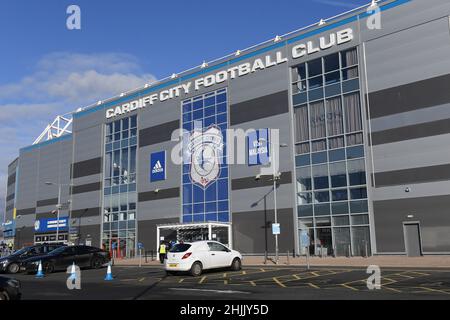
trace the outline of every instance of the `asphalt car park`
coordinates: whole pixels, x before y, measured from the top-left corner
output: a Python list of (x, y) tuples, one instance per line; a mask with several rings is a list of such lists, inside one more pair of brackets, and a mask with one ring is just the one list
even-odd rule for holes
[(22, 283), (22, 299), (89, 299), (108, 300), (121, 299), (125, 300), (168, 299), (198, 300), (223, 299), (256, 300), (285, 299), (450, 299), (450, 271), (441, 269), (424, 270), (420, 269), (387, 268), (381, 270), (381, 289), (369, 290), (365, 282), (369, 276), (363, 268), (315, 268), (308, 270), (304, 267), (277, 266), (245, 267), (239, 271), (219, 270), (207, 271), (199, 277), (193, 277), (187, 274), (167, 275), (162, 266), (146, 267), (134, 267), (116, 266), (112, 268), (114, 281), (104, 281), (106, 268), (81, 270), (81, 290), (69, 290), (66, 285), (69, 274), (62, 272), (56, 272), (39, 279), (33, 275), (19, 274), (14, 277)]

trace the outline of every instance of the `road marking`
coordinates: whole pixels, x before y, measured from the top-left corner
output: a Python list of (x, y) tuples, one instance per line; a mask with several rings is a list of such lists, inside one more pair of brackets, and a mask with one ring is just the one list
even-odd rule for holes
[(228, 280), (224, 280), (224, 284), (227, 285), (228, 284)]
[(223, 276), (223, 278), (226, 278), (227, 277), (227, 273), (224, 273)]
[(205, 281), (207, 277), (205, 276), (204, 275), (198, 283), (201, 284)]
[(319, 289), (320, 289), (320, 287), (312, 283), (308, 283), (308, 285), (314, 288)]
[(266, 272), (265, 269), (261, 268), (260, 269), (262, 272)]
[(299, 280), (302, 278), (295, 274), (293, 275), (292, 275), (295, 279)]
[(121, 279), (123, 280), (119, 280), (122, 282), (134, 281), (138, 279)]
[(359, 291), (359, 290), (344, 283), (345, 284), (341, 284), (341, 286), (342, 286), (355, 291)]
[(246, 275), (247, 274), (246, 271), (242, 271), (242, 275)]
[(424, 289), (431, 292), (437, 292), (446, 294), (450, 294), (450, 293), (449, 293), (445, 291), (431, 288), (425, 287), (415, 287), (418, 288)]
[(183, 278), (179, 280), (179, 283), (182, 283), (184, 280), (184, 278)]
[(142, 278), (137, 281), (142, 282), (145, 280), (145, 277)]
[(394, 288), (388, 287), (384, 285), (380, 286), (384, 289), (386, 289), (396, 292), (400, 293), (403, 292), (399, 290)]
[(321, 276), (316, 272), (311, 272), (311, 274), (315, 275), (317, 277)]
[(254, 281), (250, 281), (250, 283), (252, 286), (256, 286), (256, 283)]
[(237, 294), (235, 293), (242, 294), (250, 294), (250, 292), (241, 291), (225, 290), (217, 290), (203, 289), (185, 288), (168, 288), (169, 290), (182, 291), (190, 291), (209, 292), (215, 293), (232, 294)]
[(285, 288), (286, 286), (282, 283), (275, 277), (273, 277), (274, 282), (275, 282), (280, 286)]

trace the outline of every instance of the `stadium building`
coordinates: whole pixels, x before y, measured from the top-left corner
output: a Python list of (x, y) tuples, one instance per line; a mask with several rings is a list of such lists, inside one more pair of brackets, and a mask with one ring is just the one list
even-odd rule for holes
[[(377, 254), (406, 254), (411, 256), (450, 253), (450, 149), (446, 146), (450, 138), (450, 3), (446, 0), (388, 0), (365, 6), (265, 42), (135, 90), (57, 118), (33, 144), (20, 150), (18, 158), (9, 165), (4, 236), (7, 241), (14, 241), (17, 247), (27, 244), (60, 241), (115, 248), (118, 257), (134, 256), (140, 242), (148, 250), (156, 249), (160, 240), (216, 239), (246, 254), (275, 253), (275, 232), (280, 252), (310, 253), (315, 255), (358, 256)], [(177, 163), (176, 153), (198, 161)], [(245, 139), (233, 139), (229, 131), (245, 133)], [(180, 145), (178, 130), (186, 138)], [(234, 151), (243, 145), (244, 154)], [(243, 164), (235, 159), (240, 155)]]

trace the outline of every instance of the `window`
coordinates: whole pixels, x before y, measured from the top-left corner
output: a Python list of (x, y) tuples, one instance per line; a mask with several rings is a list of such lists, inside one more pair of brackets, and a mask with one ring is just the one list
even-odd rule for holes
[(224, 246), (218, 243), (214, 242), (208, 242), (208, 246), (210, 250), (210, 251), (223, 252), (228, 252), (229, 250)]

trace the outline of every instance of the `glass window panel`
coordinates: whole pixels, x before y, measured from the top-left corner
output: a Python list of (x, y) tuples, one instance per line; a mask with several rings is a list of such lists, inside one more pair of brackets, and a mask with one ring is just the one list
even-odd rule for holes
[(353, 227), (351, 228), (352, 232), (352, 239), (353, 243), (352, 244), (353, 252), (352, 252), (354, 256), (369, 256), (371, 255), (370, 246), (370, 236), (369, 227)]
[(347, 216), (336, 216), (334, 217), (333, 218), (333, 222), (335, 226), (348, 226), (350, 224), (349, 221), (349, 217)]
[(352, 215), (351, 217), (352, 225), (368, 225), (369, 223), (369, 219), (368, 215)]
[(350, 195), (351, 199), (366, 199), (367, 197), (367, 189), (365, 188), (351, 188), (350, 191)]
[(325, 110), (324, 103), (322, 102), (318, 102), (310, 104), (310, 115), (311, 133), (311, 137), (312, 139), (321, 138), (326, 136)]
[(298, 217), (302, 217), (311, 216), (313, 215), (313, 212), (312, 205), (300, 205), (302, 206), (298, 206), (297, 209)]
[(346, 167), (346, 163), (344, 162), (338, 162), (336, 163), (330, 163), (330, 169), (331, 187), (335, 188), (336, 187), (342, 187), (347, 186)]
[(314, 203), (316, 203), (329, 202), (330, 200), (329, 191), (322, 191), (320, 192), (314, 192)]
[(302, 106), (301, 106), (294, 109), (295, 123), (295, 127), (296, 141), (305, 141), (309, 139), (309, 135), (308, 114), (308, 109), (306, 105)]
[(341, 52), (341, 53), (342, 68), (346, 68), (345, 67), (354, 65), (358, 64), (358, 61), (357, 52), (356, 48), (354, 48)]
[(324, 57), (324, 60), (325, 72), (327, 72), (339, 69), (340, 64), (339, 59), (339, 53), (337, 53)]
[(308, 89), (311, 90), (321, 88), (323, 85), (323, 79), (322, 75), (316, 77), (308, 79)]
[(307, 63), (308, 67), (308, 76), (311, 77), (321, 74), (322, 74), (322, 62), (321, 58), (318, 59), (310, 61)]
[(329, 161), (332, 162), (336, 161), (345, 160), (345, 149), (339, 149), (335, 150), (329, 151)]
[(348, 200), (348, 198), (347, 189), (340, 189), (338, 190), (332, 190), (332, 201), (339, 201)]
[(297, 167), (309, 165), (310, 163), (310, 155), (308, 154), (309, 155), (304, 155), (296, 156), (296, 165)]
[(335, 215), (343, 214), (347, 214), (349, 213), (349, 209), (348, 202), (341, 202), (339, 203), (333, 203), (331, 204), (332, 210), (332, 214)]
[(352, 67), (342, 70), (342, 78), (344, 81), (350, 79), (357, 78), (358, 76), (358, 67)]
[(327, 161), (327, 152), (320, 152), (318, 153), (312, 153), (312, 163), (315, 164), (326, 163)]
[(322, 227), (331, 226), (331, 218), (329, 217), (323, 216), (325, 217), (319, 217), (315, 218), (316, 227)]
[(298, 192), (310, 190), (312, 189), (311, 167), (302, 167), (304, 168), (299, 168), (296, 170), (297, 174), (297, 190)]
[(340, 82), (340, 71), (336, 71), (325, 75), (325, 85), (329, 85)]
[(296, 154), (300, 154), (309, 153), (310, 151), (310, 146), (309, 142), (305, 143), (295, 145)]
[(348, 227), (339, 227), (337, 228), (333, 228), (334, 238), (335, 242), (334, 247), (335, 245), (335, 252), (337, 256), (350, 256), (350, 228)]
[(304, 63), (296, 67), (297, 70), (298, 80), (301, 80), (306, 78), (306, 66)]
[(353, 213), (363, 213), (368, 212), (368, 207), (367, 200), (361, 200), (357, 201), (350, 201), (350, 212)]
[(328, 169), (327, 165), (320, 165), (312, 167), (314, 184), (314, 189), (325, 189), (329, 187), (328, 174)]
[(347, 159), (353, 159), (360, 158), (364, 157), (364, 147), (362, 146), (355, 146), (357, 147), (353, 147), (347, 148)]
[(331, 136), (339, 135), (344, 133), (343, 118), (342, 112), (341, 97), (326, 99), (326, 114), (328, 135)]
[(312, 193), (310, 192), (302, 192), (297, 194), (297, 199), (298, 205), (307, 204), (313, 203), (312, 202)]
[(124, 118), (126, 119), (122, 119), (122, 130), (124, 131), (128, 130), (129, 126), (129, 118)]
[[(324, 139), (320, 140), (312, 141), (311, 146), (312, 144), (312, 152), (320, 151), (328, 149), (327, 148), (326, 139)], [(325, 157), (326, 159), (326, 154)]]
[(360, 104), (360, 98), (359, 93), (354, 93), (350, 94), (344, 95), (344, 104), (345, 124), (346, 132), (350, 132), (361, 131), (362, 129), (361, 111)]
[(366, 177), (365, 170), (364, 159), (361, 159), (357, 160), (352, 160), (347, 162), (349, 178), (349, 185), (365, 185), (366, 183)]
[(299, 229), (307, 229), (313, 227), (313, 218), (299, 218), (298, 221)]
[(363, 143), (363, 134), (361, 133), (357, 133), (353, 134), (347, 135), (346, 140), (347, 138), (347, 146), (358, 145)]
[(136, 153), (137, 147), (135, 146), (130, 148), (130, 158), (129, 173), (136, 173)]
[(117, 121), (115, 121), (114, 124), (114, 132), (116, 133), (121, 131), (121, 121), (119, 120)]
[(314, 215), (317, 216), (326, 215), (330, 215), (330, 203), (327, 203), (323, 204), (315, 204), (314, 207)]
[(132, 116), (131, 118), (130, 116), (131, 128), (136, 128), (137, 126), (137, 116)]
[(308, 93), (308, 95), (309, 101), (322, 100), (324, 96), (324, 93), (322, 88), (317, 88), (319, 89), (310, 90)]

